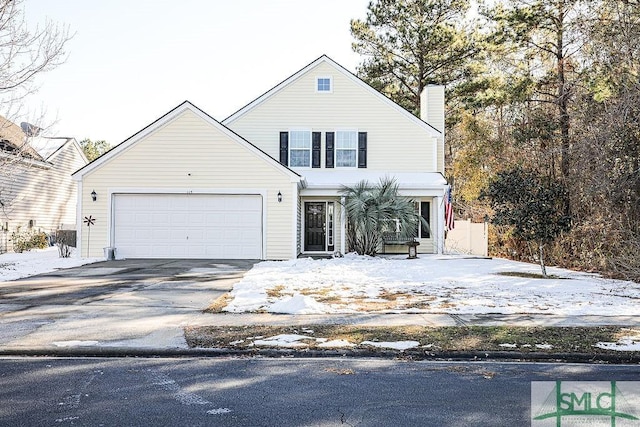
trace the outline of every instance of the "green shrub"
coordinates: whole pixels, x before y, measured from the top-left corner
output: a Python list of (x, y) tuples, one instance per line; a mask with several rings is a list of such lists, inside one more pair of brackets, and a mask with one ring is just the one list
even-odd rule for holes
[(10, 239), (13, 243), (13, 248), (14, 252), (19, 253), (33, 249), (43, 249), (49, 247), (46, 233), (26, 230), (22, 231), (19, 226), (15, 231), (11, 233)]

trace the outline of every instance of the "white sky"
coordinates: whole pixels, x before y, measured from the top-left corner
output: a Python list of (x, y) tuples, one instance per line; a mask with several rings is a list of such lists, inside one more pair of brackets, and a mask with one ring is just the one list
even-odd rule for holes
[(369, 0), (325, 0), (321, 2), (309, 0), (126, 0), (93, 1), (89, 0), (25, 0), (26, 14), (29, 26), (49, 20), (68, 25), (75, 35), (68, 45), (69, 57), (65, 64), (39, 78), (39, 91), (28, 99), (26, 106), (31, 117), (39, 117), (44, 110), (46, 125), (54, 123), (49, 133), (79, 139), (106, 140), (113, 145), (121, 142), (185, 100), (190, 101), (220, 121), (320, 56), (324, 53), (353, 72), (361, 57), (352, 52), (349, 22), (352, 18), (365, 19)]

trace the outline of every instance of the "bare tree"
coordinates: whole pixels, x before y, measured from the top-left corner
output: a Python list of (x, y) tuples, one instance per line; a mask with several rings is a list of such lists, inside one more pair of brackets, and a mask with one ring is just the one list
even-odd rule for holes
[(12, 188), (17, 176), (27, 168), (35, 166), (43, 160), (29, 143), (29, 138), (35, 136), (41, 131), (40, 127), (25, 123), (22, 128), (14, 123), (17, 118), (26, 116), (21, 111), (24, 99), (37, 90), (36, 80), (40, 74), (51, 70), (63, 63), (67, 57), (65, 48), (71, 37), (67, 27), (48, 21), (36, 26), (29, 26), (25, 19), (24, 0), (0, 0), (0, 215), (8, 211), (12, 201)]

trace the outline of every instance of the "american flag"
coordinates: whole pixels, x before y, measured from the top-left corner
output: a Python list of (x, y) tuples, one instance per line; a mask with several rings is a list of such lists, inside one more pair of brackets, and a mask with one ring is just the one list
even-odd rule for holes
[(451, 186), (449, 186), (445, 195), (444, 201), (445, 213), (445, 226), (447, 230), (453, 230), (455, 227), (454, 216), (452, 202), (452, 195)]

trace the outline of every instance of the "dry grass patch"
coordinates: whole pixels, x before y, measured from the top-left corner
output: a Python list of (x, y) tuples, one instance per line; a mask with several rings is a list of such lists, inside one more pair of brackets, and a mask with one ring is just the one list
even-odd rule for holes
[(287, 288), (283, 285), (278, 285), (274, 287), (266, 289), (266, 293), (269, 298), (276, 299), (281, 298), (284, 296), (291, 296), (292, 294), (288, 292), (283, 291)]
[(208, 313), (218, 313), (222, 312), (225, 307), (231, 302), (233, 298), (230, 293), (227, 292), (219, 297), (210, 304), (204, 311)]
[(344, 299), (334, 293), (332, 287), (326, 287), (322, 288), (308, 288), (300, 290), (300, 294), (311, 297), (317, 301), (321, 303), (328, 304), (344, 304)]

